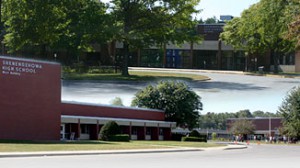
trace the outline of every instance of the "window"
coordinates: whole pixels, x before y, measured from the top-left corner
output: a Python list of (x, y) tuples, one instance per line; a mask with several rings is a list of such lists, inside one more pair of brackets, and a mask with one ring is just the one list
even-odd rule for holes
[(146, 128), (146, 135), (151, 135), (151, 128)]
[(81, 124), (83, 125), (80, 125), (82, 135), (83, 134), (89, 134), (90, 132), (89, 125), (85, 124)]
[(136, 127), (132, 127), (132, 135), (137, 135), (137, 128)]
[(163, 129), (161, 127), (159, 130), (159, 135), (163, 135)]

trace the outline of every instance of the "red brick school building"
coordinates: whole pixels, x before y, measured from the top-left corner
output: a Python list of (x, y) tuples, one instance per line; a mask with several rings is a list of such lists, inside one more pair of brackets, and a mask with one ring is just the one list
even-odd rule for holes
[(122, 129), (122, 133), (129, 134), (131, 139), (144, 140), (167, 140), (171, 139), (171, 129), (175, 127), (177, 123), (165, 121), (164, 111), (147, 109), (123, 107), (106, 106), (94, 104), (83, 104), (76, 102), (61, 102), (61, 66), (57, 63), (32, 60), (0, 56), (0, 127), (0, 139), (31, 140), (49, 140), (72, 139), (98, 139), (101, 127), (107, 122), (112, 120), (117, 122)]

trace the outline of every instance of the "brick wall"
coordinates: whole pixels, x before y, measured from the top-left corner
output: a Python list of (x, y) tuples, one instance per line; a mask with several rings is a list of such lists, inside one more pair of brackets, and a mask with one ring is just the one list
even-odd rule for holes
[(34, 140), (60, 140), (60, 114), (61, 92), (61, 81), (60, 77), (61, 73), (61, 68), (59, 64), (53, 63), (8, 57), (4, 57), (0, 56), (0, 139)]

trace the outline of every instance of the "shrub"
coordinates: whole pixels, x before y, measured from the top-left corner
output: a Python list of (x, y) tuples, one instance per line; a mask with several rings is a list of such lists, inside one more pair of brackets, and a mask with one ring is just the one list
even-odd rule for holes
[(201, 136), (201, 138), (197, 137), (182, 137), (182, 141), (197, 142), (207, 142), (207, 139), (206, 138), (202, 138)]
[(183, 136), (184, 138), (185, 136), (186, 135), (175, 133), (173, 133), (171, 137), (172, 137), (172, 140), (177, 141), (181, 141)]
[(73, 69), (74, 68), (76, 73), (87, 73), (89, 71), (89, 67), (87, 66), (82, 62), (78, 63), (74, 63), (73, 65)]
[(114, 121), (110, 121), (108, 122), (101, 128), (100, 133), (100, 139), (106, 141), (108, 141), (110, 137), (121, 133), (119, 125)]
[(111, 141), (125, 142), (129, 142), (130, 139), (128, 134), (116, 134), (118, 135), (114, 135), (110, 136), (108, 140)]
[(200, 137), (200, 133), (198, 131), (194, 130), (190, 132), (189, 135), (189, 136), (194, 137)]
[(69, 66), (63, 66), (62, 69), (63, 69), (63, 73), (71, 73), (75, 71)]
[(212, 140), (217, 140), (217, 135), (214, 131), (212, 134)]

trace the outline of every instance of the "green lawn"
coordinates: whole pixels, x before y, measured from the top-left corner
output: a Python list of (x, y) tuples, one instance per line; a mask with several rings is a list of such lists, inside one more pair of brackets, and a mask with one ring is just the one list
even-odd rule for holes
[(209, 143), (191, 142), (187, 142), (165, 141), (142, 141), (120, 142), (115, 142), (93, 141), (84, 141), (62, 142), (42, 142), (18, 141), (12, 142), (6, 141), (0, 141), (0, 152), (26, 152), (49, 151), (69, 151), (92, 150), (111, 150), (134, 149), (157, 149), (161, 148), (184, 147), (194, 147), (199, 148), (216, 147), (222, 145)]
[(65, 73), (63, 74), (63, 78), (67, 80), (107, 80), (136, 81), (149, 81), (164, 80), (168, 79), (173, 80), (184, 80), (189, 81), (194, 80), (196, 81), (209, 80), (209, 78), (205, 76), (193, 74), (171, 73), (173, 72), (152, 72), (146, 71), (148, 72), (140, 71), (129, 71), (130, 76), (126, 77), (123, 76), (119, 73), (75, 73), (73, 72), (69, 73)]

